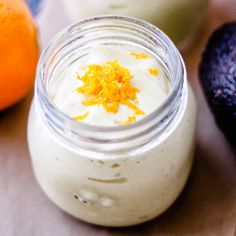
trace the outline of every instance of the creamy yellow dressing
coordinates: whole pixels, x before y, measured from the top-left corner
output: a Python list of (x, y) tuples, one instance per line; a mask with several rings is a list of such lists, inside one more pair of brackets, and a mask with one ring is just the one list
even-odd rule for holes
[(146, 53), (142, 52), (135, 52), (125, 51), (109, 46), (98, 46), (91, 49), (86, 62), (75, 61), (60, 77), (55, 79), (55, 83), (51, 95), (56, 106), (62, 111), (71, 117), (81, 122), (99, 126), (108, 126), (127, 125), (143, 118), (155, 110), (161, 105), (168, 95), (169, 89), (169, 82), (164, 72), (162, 67), (156, 60)]

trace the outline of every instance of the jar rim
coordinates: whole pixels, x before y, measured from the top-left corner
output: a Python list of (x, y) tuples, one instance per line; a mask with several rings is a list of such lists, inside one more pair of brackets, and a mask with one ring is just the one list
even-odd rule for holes
[[(136, 18), (116, 15), (106, 15), (86, 19), (68, 27), (54, 37), (42, 54), (37, 69), (37, 76), (35, 86), (35, 96), (36, 104), (42, 112), (42, 117), (50, 129), (51, 129), (69, 144), (84, 150), (100, 152), (114, 152), (124, 150), (130, 150), (138, 147), (142, 147), (154, 140), (164, 140), (167, 136), (176, 126), (183, 114), (184, 98), (186, 95), (185, 90), (187, 83), (186, 69), (182, 58), (178, 50), (169, 38), (160, 30), (155, 26), (145, 21)], [(73, 46), (76, 42), (82, 43), (78, 39), (91, 37), (91, 33), (99, 31), (104, 26), (114, 29), (111, 31), (122, 29), (124, 34), (138, 37), (137, 45), (151, 50), (154, 56), (158, 55), (160, 49), (169, 59), (164, 61), (166, 67), (173, 69), (170, 78), (172, 81), (171, 89), (167, 97), (159, 107), (145, 117), (131, 124), (123, 126), (97, 126), (76, 121), (58, 109), (54, 104), (48, 93), (46, 84), (53, 76), (47, 74), (48, 68), (56, 70), (55, 61), (63, 62), (57, 51), (66, 53), (66, 56), (71, 56), (65, 48), (69, 47), (72, 52), (76, 52)], [(127, 44), (133, 39), (128, 37)], [(114, 38), (109, 33), (108, 39)], [(92, 42), (95, 40), (92, 33)]]
[[(174, 44), (164, 32), (163, 32), (155, 26), (148, 22), (137, 18), (124, 16), (114, 15), (102, 15), (97, 17), (89, 18), (85, 19), (77, 23), (71, 25), (67, 27), (56, 35), (50, 42), (46, 48), (42, 53), (39, 62), (37, 71), (36, 86), (35, 90), (39, 92), (42, 96), (44, 101), (51, 110), (57, 115), (59, 119), (67, 122), (71, 122), (76, 126), (81, 129), (100, 132), (118, 132), (133, 129), (143, 125), (150, 120), (154, 118), (164, 110), (174, 99), (177, 95), (177, 92), (183, 82), (179, 78), (185, 79), (186, 75), (186, 70), (181, 56)], [(171, 89), (167, 97), (160, 106), (151, 113), (139, 120), (131, 124), (124, 126), (98, 126), (76, 121), (61, 111), (54, 105), (49, 96), (43, 83), (46, 78), (45, 71), (44, 72), (45, 65), (50, 55), (60, 39), (69, 33), (73, 31), (80, 30), (85, 26), (93, 22), (103, 21), (104, 20), (121, 21), (128, 22), (135, 25), (139, 25), (160, 39), (163, 44), (170, 50), (173, 56), (175, 56), (177, 64), (175, 68), (175, 79), (173, 79), (174, 83), (172, 84)]]

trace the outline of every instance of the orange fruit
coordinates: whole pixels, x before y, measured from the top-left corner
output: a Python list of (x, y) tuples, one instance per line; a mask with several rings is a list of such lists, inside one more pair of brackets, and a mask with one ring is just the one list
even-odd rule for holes
[(36, 67), (39, 55), (39, 50), (37, 38), (37, 30), (32, 16), (26, 4), (23, 0), (0, 0), (0, 111), (14, 104), (26, 95), (32, 87), (34, 82)]

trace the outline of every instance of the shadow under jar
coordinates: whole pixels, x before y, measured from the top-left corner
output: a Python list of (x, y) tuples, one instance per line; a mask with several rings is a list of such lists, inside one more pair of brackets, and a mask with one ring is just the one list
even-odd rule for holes
[[(128, 226), (138, 224), (149, 220), (159, 215), (173, 203), (182, 190), (187, 180), (191, 168), (193, 155), (196, 117), (196, 105), (192, 91), (187, 81), (185, 67), (179, 53), (171, 41), (158, 29), (149, 23), (132, 18), (116, 16), (103, 16), (85, 20), (67, 28), (56, 36), (43, 53), (38, 66), (35, 93), (30, 112), (28, 126), (28, 142), (35, 174), (40, 185), (48, 197), (57, 205), (70, 214), (84, 221), (105, 226)], [(161, 106), (153, 112), (142, 119), (132, 124), (124, 126), (106, 127), (93, 126), (74, 120), (58, 110), (53, 103), (50, 93), (56, 78), (75, 61), (88, 55), (90, 48), (97, 45), (107, 45), (134, 50), (141, 50), (151, 55), (162, 63), (166, 70), (171, 88), (168, 96)]]

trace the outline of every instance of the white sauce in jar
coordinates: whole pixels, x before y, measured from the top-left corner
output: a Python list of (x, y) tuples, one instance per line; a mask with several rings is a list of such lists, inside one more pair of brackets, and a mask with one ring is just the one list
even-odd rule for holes
[(165, 32), (174, 42), (181, 46), (191, 41), (192, 37), (196, 35), (204, 21), (208, 8), (209, 0), (118, 0), (63, 0), (68, 17), (72, 22), (89, 17), (100, 15), (111, 14), (131, 16), (146, 20), (155, 25)]
[[(103, 106), (99, 105), (87, 106), (83, 105), (84, 95), (76, 91), (76, 88), (83, 86), (83, 82), (77, 78), (83, 76), (87, 70), (86, 66), (93, 64), (99, 65), (103, 65), (104, 63), (117, 61), (119, 65), (129, 70), (130, 73), (133, 77), (129, 83), (140, 91), (136, 93), (136, 100), (131, 102), (144, 112), (144, 114), (135, 116), (138, 121), (158, 108), (166, 98), (170, 89), (170, 85), (166, 75), (164, 72), (162, 65), (149, 55), (139, 52), (134, 53), (127, 51), (123, 51), (110, 46), (98, 46), (91, 49), (86, 61), (80, 62), (79, 60), (75, 62), (62, 73), (59, 78), (54, 79), (54, 81), (51, 96), (55, 106), (72, 118), (80, 115), (87, 114), (86, 118), (80, 121), (93, 125), (100, 126), (114, 126), (123, 124), (130, 116), (134, 116), (134, 111), (128, 107), (120, 103), (117, 113), (107, 112)], [(137, 58), (141, 55), (144, 55), (143, 58)]]

